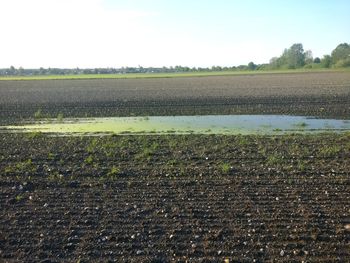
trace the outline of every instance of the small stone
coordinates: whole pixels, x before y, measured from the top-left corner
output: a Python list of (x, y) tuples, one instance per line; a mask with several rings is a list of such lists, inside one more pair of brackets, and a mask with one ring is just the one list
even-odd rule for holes
[(280, 252), (280, 256), (282, 256), (283, 257), (285, 253), (284, 250), (281, 250)]
[(74, 244), (72, 243), (67, 243), (65, 247), (65, 249), (69, 249), (70, 250), (74, 248)]

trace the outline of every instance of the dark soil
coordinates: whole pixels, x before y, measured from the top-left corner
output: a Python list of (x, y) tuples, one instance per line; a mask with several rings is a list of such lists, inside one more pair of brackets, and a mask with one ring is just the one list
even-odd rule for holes
[(350, 255), (350, 134), (309, 136), (295, 135), (270, 137), (266, 136), (203, 136), (197, 135), (175, 136), (116, 136), (94, 137), (50, 137), (33, 133), (28, 135), (0, 134), (0, 261), (5, 262), (104, 262), (108, 261), (123, 262), (222, 262), (226, 260), (244, 262), (348, 262)]
[(273, 74), (211, 77), (148, 79), (106, 79), (84, 80), (50, 80), (28, 81), (0, 81), (0, 125), (27, 118), (33, 118), (34, 114), (40, 109), (44, 115), (55, 117), (60, 113), (67, 117), (80, 117), (150, 115), (180, 115), (213, 114), (282, 114), (305, 115), (342, 118), (350, 118), (350, 72), (325, 72), (317, 73)]
[[(74, 137), (52, 137), (38, 133), (22, 134), (1, 134), (0, 139), (0, 262), (222, 262), (226, 259), (232, 262), (350, 262), (350, 134), (263, 136), (237, 136), (193, 135)], [(99, 116), (225, 114), (297, 114), (350, 119), (350, 73), (333, 73), (281, 74), (220, 77), (116, 80), (0, 81), (0, 124), (15, 124), (22, 120), (33, 119), (36, 112), (41, 108), (41, 115), (56, 117), (60, 112), (64, 117)]]

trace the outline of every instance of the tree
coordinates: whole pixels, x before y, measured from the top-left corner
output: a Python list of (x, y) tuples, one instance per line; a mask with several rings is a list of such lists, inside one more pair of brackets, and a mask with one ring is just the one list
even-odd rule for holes
[(300, 43), (296, 43), (298, 44), (293, 44), (287, 51), (287, 64), (288, 68), (293, 69), (302, 67), (305, 63), (305, 55), (303, 47), (304, 46)]
[(313, 61), (313, 63), (317, 64), (321, 63), (321, 59), (318, 57), (316, 57)]
[(15, 75), (17, 71), (15, 67), (14, 66), (10, 66), (10, 68), (8, 70), (8, 75)]
[(313, 57), (312, 52), (311, 50), (307, 50), (306, 52), (305, 50), (304, 57), (304, 62), (305, 64), (309, 64), (313, 63)]
[(344, 59), (340, 59), (334, 66), (337, 68), (339, 68), (350, 67), (350, 55), (349, 57)]
[(323, 55), (325, 56), (321, 59), (321, 63), (322, 67), (327, 68), (329, 68), (332, 62), (332, 59), (330, 55)]
[(24, 68), (23, 67), (19, 67), (18, 72), (19, 75), (24, 75)]
[(345, 60), (345, 59), (349, 58), (350, 54), (350, 45), (346, 43), (341, 43), (343, 44), (340, 44), (333, 50), (331, 54), (332, 58), (332, 63), (335, 64), (339, 61), (341, 60)]
[(278, 69), (283, 67), (287, 67), (287, 49), (285, 49), (283, 53), (280, 57), (274, 57), (270, 59), (270, 68), (274, 69)]
[(249, 62), (248, 65), (248, 69), (251, 70), (255, 70), (257, 67), (257, 65), (252, 62)]

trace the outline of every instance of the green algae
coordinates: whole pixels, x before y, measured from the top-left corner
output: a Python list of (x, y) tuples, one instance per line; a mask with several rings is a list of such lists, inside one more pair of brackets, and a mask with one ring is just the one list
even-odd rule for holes
[(133, 134), (275, 134), (298, 133), (340, 132), (350, 130), (350, 124), (348, 120), (323, 119), (300, 116), (278, 115), (202, 115), (200, 116), (160, 116), (138, 117), (87, 118), (73, 119), (66, 118), (62, 120), (49, 119), (38, 121), (34, 123), (14, 126), (6, 126), (0, 128), (3, 130), (17, 132), (36, 132), (66, 134)]

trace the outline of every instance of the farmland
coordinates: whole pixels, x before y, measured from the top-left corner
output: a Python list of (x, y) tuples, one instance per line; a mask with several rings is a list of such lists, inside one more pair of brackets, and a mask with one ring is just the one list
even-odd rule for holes
[(283, 114), (306, 115), (329, 117), (346, 118), (350, 115), (350, 95), (349, 91), (350, 77), (349, 72), (326, 72), (322, 73), (265, 74), (252, 75), (170, 78), (144, 79), (103, 79), (81, 80), (60, 80), (0, 81), (0, 118), (1, 122), (32, 118), (39, 109), (43, 115), (54, 117), (61, 113), (65, 117), (98, 117), (123, 116), (176, 115), (234, 114)]
[[(266, 135), (124, 135), (57, 137), (35, 132), (27, 133), (0, 133), (0, 261), (53, 262), (57, 261), (84, 262), (90, 261), (141, 262), (223, 262), (226, 258), (230, 261), (249, 262), (258, 261), (295, 262), (346, 262), (350, 256), (350, 133), (323, 133), (315, 135), (290, 134), (281, 136)], [(0, 125), (16, 125), (44, 118), (142, 116), (244, 114), (288, 114), (343, 119), (350, 119), (350, 74), (346, 72), (307, 73), (247, 75), (133, 79), (119, 79), (0, 81)]]

